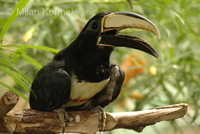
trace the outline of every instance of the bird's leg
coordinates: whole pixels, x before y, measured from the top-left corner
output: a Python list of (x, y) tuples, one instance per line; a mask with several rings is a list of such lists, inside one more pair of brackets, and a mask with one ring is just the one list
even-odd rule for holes
[(96, 106), (98, 107), (95, 107), (94, 111), (97, 111), (99, 114), (99, 126), (97, 127), (99, 127), (101, 132), (105, 130), (106, 125), (106, 121), (107, 117), (105, 112), (103, 108), (100, 106)]
[(65, 109), (62, 108), (54, 110), (58, 113), (61, 123), (62, 129), (62, 133), (66, 132), (65, 131), (66, 124), (65, 123), (65, 119), (67, 118), (68, 120), (68, 115), (66, 114)]

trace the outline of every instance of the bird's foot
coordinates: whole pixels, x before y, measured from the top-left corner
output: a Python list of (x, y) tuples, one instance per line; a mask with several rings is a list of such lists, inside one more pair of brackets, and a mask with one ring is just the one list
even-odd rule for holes
[(106, 114), (104, 110), (101, 106), (96, 106), (98, 107), (94, 107), (96, 108), (93, 110), (98, 112), (100, 117), (99, 118), (99, 126), (98, 127), (100, 128), (100, 132), (105, 131), (106, 124), (106, 120), (107, 118)]
[(65, 123), (65, 119), (68, 119), (68, 115), (66, 114), (65, 109), (61, 109), (63, 108), (54, 110), (55, 111), (58, 113), (61, 123), (62, 129), (62, 133), (66, 132), (65, 131), (66, 124)]

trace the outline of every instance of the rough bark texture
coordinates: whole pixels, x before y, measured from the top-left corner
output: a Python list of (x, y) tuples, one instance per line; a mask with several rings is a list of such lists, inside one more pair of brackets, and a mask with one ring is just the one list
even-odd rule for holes
[[(107, 131), (119, 128), (132, 129), (140, 133), (146, 126), (154, 124), (161, 121), (165, 121), (172, 120), (183, 117), (186, 114), (188, 106), (187, 104), (175, 104), (177, 105), (172, 105), (164, 107), (160, 107), (147, 110), (143, 111), (131, 112), (109, 113), (106, 113), (107, 117), (105, 131)], [(7, 114), (4, 118), (0, 119), (0, 127), (0, 133), (7, 133), (5, 132), (14, 133), (50, 133), (58, 133), (62, 132), (61, 122), (57, 113), (58, 112), (45, 112), (37, 111), (29, 109), (24, 110), (15, 112), (15, 110)], [(66, 112), (67, 117), (68, 115), (68, 120), (65, 121), (66, 125), (65, 130), (67, 132), (76, 132), (83, 133), (92, 134), (100, 130), (99, 125), (99, 119), (100, 115), (99, 112), (93, 111), (75, 111), (71, 112)]]
[(8, 92), (4, 94), (0, 99), (0, 118), (1, 118), (7, 114), (17, 103), (19, 99), (19, 96), (13, 92)]

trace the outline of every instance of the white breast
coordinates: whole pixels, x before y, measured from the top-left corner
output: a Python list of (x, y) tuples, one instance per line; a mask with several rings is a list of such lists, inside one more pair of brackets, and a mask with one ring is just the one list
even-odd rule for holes
[(75, 77), (77, 76), (72, 76), (71, 79), (71, 90), (70, 99), (73, 100), (78, 100), (76, 101), (81, 100), (79, 101), (84, 100), (86, 100), (92, 97), (103, 89), (108, 82), (110, 78), (107, 79), (97, 83), (93, 82), (78, 82), (77, 78)]

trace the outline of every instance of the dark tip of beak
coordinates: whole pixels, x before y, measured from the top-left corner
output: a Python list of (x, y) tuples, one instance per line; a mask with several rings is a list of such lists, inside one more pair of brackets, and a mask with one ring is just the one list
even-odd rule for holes
[(153, 56), (157, 58), (158, 56), (157, 52), (146, 42), (143, 40), (137, 37), (133, 36), (124, 35), (120, 35), (114, 36), (115, 35), (110, 36), (106, 35), (101, 35), (101, 38), (102, 36), (100, 43), (99, 41), (99, 45), (103, 45), (104, 46), (109, 45), (115, 47), (126, 47), (140, 50), (147, 53), (152, 55)]

